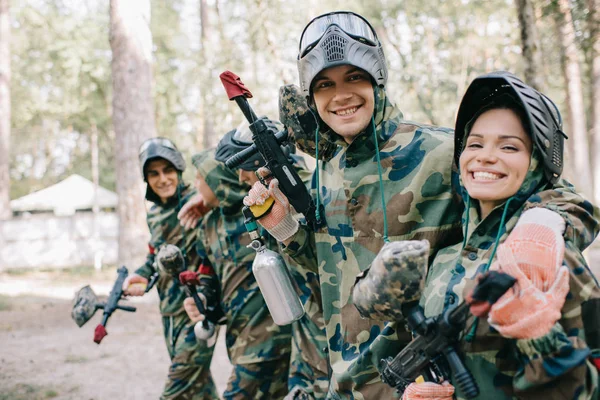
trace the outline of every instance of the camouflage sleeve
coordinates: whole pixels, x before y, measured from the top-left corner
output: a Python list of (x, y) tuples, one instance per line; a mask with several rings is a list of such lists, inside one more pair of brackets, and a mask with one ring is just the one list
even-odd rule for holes
[(561, 179), (553, 188), (538, 193), (529, 198), (525, 206), (525, 210), (536, 207), (543, 207), (555, 212), (562, 216), (566, 223), (565, 239), (572, 241), (581, 252), (590, 245), (596, 238), (600, 230), (600, 209), (596, 206), (582, 197), (568, 181)]
[(549, 334), (537, 339), (516, 341), (523, 361), (523, 368), (514, 376), (513, 385), (518, 394), (530, 394), (521, 398), (531, 397), (532, 393), (542, 393), (549, 399), (562, 398), (585, 399), (598, 397), (598, 370), (594, 364), (598, 362), (596, 358), (600, 351), (597, 346), (600, 342), (595, 313), (592, 319), (586, 317), (582, 311), (582, 305), (588, 301), (597, 302), (600, 297), (600, 289), (593, 274), (589, 269), (580, 249), (572, 240), (573, 235), (566, 235), (565, 244), (564, 263), (570, 268), (570, 290), (562, 310), (562, 317)]
[(149, 243), (149, 251), (146, 257), (145, 263), (136, 270), (135, 273), (147, 279), (149, 279), (156, 271), (154, 266), (155, 258), (155, 250), (153, 246)]
[(299, 229), (292, 237), (292, 241), (283, 249), (284, 253), (288, 255), (301, 267), (311, 272), (318, 273), (318, 263), (314, 233), (311, 232), (307, 226), (301, 224)]
[(568, 398), (573, 399), (588, 399), (597, 388), (598, 382), (597, 373), (591, 363), (587, 361), (590, 354), (590, 350), (583, 341), (576, 337), (569, 337), (558, 322), (547, 335), (534, 339), (519, 339), (516, 343), (524, 365), (515, 375), (513, 381), (513, 386), (518, 397), (524, 399), (537, 396), (549, 388), (548, 399)]

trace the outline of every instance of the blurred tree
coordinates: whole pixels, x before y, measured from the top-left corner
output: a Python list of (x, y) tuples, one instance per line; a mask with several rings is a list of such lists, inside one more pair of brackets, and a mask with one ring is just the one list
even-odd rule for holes
[(537, 89), (542, 90), (543, 77), (540, 68), (542, 64), (541, 60), (538, 36), (536, 25), (535, 10), (532, 0), (515, 0), (520, 27), (522, 52), (525, 64), (524, 78), (525, 82)]
[(143, 194), (143, 187), (138, 160), (138, 149), (145, 139), (156, 136), (156, 130), (152, 89), (152, 38), (150, 30), (150, 0), (110, 0), (110, 43), (113, 55), (111, 64), (113, 84), (113, 121), (116, 144), (116, 161), (115, 165), (117, 193), (119, 197), (118, 211), (119, 221), (119, 262), (132, 266), (140, 262), (145, 250), (140, 244), (146, 242), (147, 232)]
[(592, 104), (591, 111), (591, 134), (592, 150), (591, 155), (592, 159), (594, 186), (594, 199), (596, 204), (600, 203), (600, 0), (587, 0), (588, 10), (588, 24), (590, 35), (590, 86), (590, 100)]
[(11, 218), (10, 199), (10, 182), (9, 165), (11, 122), (11, 99), (10, 86), (11, 80), (10, 51), (11, 35), (9, 5), (9, 0), (0, 0), (0, 220)]
[(591, 199), (592, 195), (592, 182), (590, 168), (589, 145), (587, 131), (586, 115), (584, 105), (581, 68), (579, 62), (579, 51), (577, 47), (574, 25), (568, 0), (553, 0), (551, 5), (559, 38), (559, 47), (561, 55), (561, 64), (565, 81), (570, 138), (567, 142), (571, 152), (571, 158), (575, 172), (570, 178), (575, 180), (576, 186)]

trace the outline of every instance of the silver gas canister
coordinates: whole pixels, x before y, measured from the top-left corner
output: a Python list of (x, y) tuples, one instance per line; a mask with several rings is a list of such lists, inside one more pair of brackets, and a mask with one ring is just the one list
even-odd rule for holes
[(299, 319), (304, 315), (305, 311), (301, 301), (295, 289), (291, 275), (281, 255), (271, 250), (267, 249), (260, 239), (254, 239), (250, 246), (257, 252), (254, 262), (252, 270), (271, 315), (275, 323), (280, 326), (287, 325)]

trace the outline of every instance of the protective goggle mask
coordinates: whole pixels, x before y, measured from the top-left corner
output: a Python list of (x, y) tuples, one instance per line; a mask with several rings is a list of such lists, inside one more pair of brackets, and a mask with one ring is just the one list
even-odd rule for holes
[(301, 36), (299, 48), (299, 57), (302, 58), (311, 51), (331, 26), (335, 25), (352, 38), (364, 44), (372, 46), (376, 46), (379, 42), (374, 30), (370, 24), (362, 17), (352, 12), (333, 12), (314, 18), (305, 28)]
[(176, 147), (173, 142), (172, 143), (169, 139), (158, 137), (156, 138), (152, 138), (148, 139), (144, 142), (142, 144), (140, 147), (138, 155), (139, 154), (140, 155), (145, 151), (151, 146), (154, 145), (161, 146), (172, 149), (173, 150), (178, 151)]

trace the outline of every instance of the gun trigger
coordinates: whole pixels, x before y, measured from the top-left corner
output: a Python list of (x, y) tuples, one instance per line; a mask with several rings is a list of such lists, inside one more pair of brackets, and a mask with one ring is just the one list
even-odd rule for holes
[(254, 217), (257, 219), (261, 218), (269, 212), (274, 204), (274, 200), (272, 197), (268, 197), (262, 205), (257, 205), (251, 206), (249, 207)]

